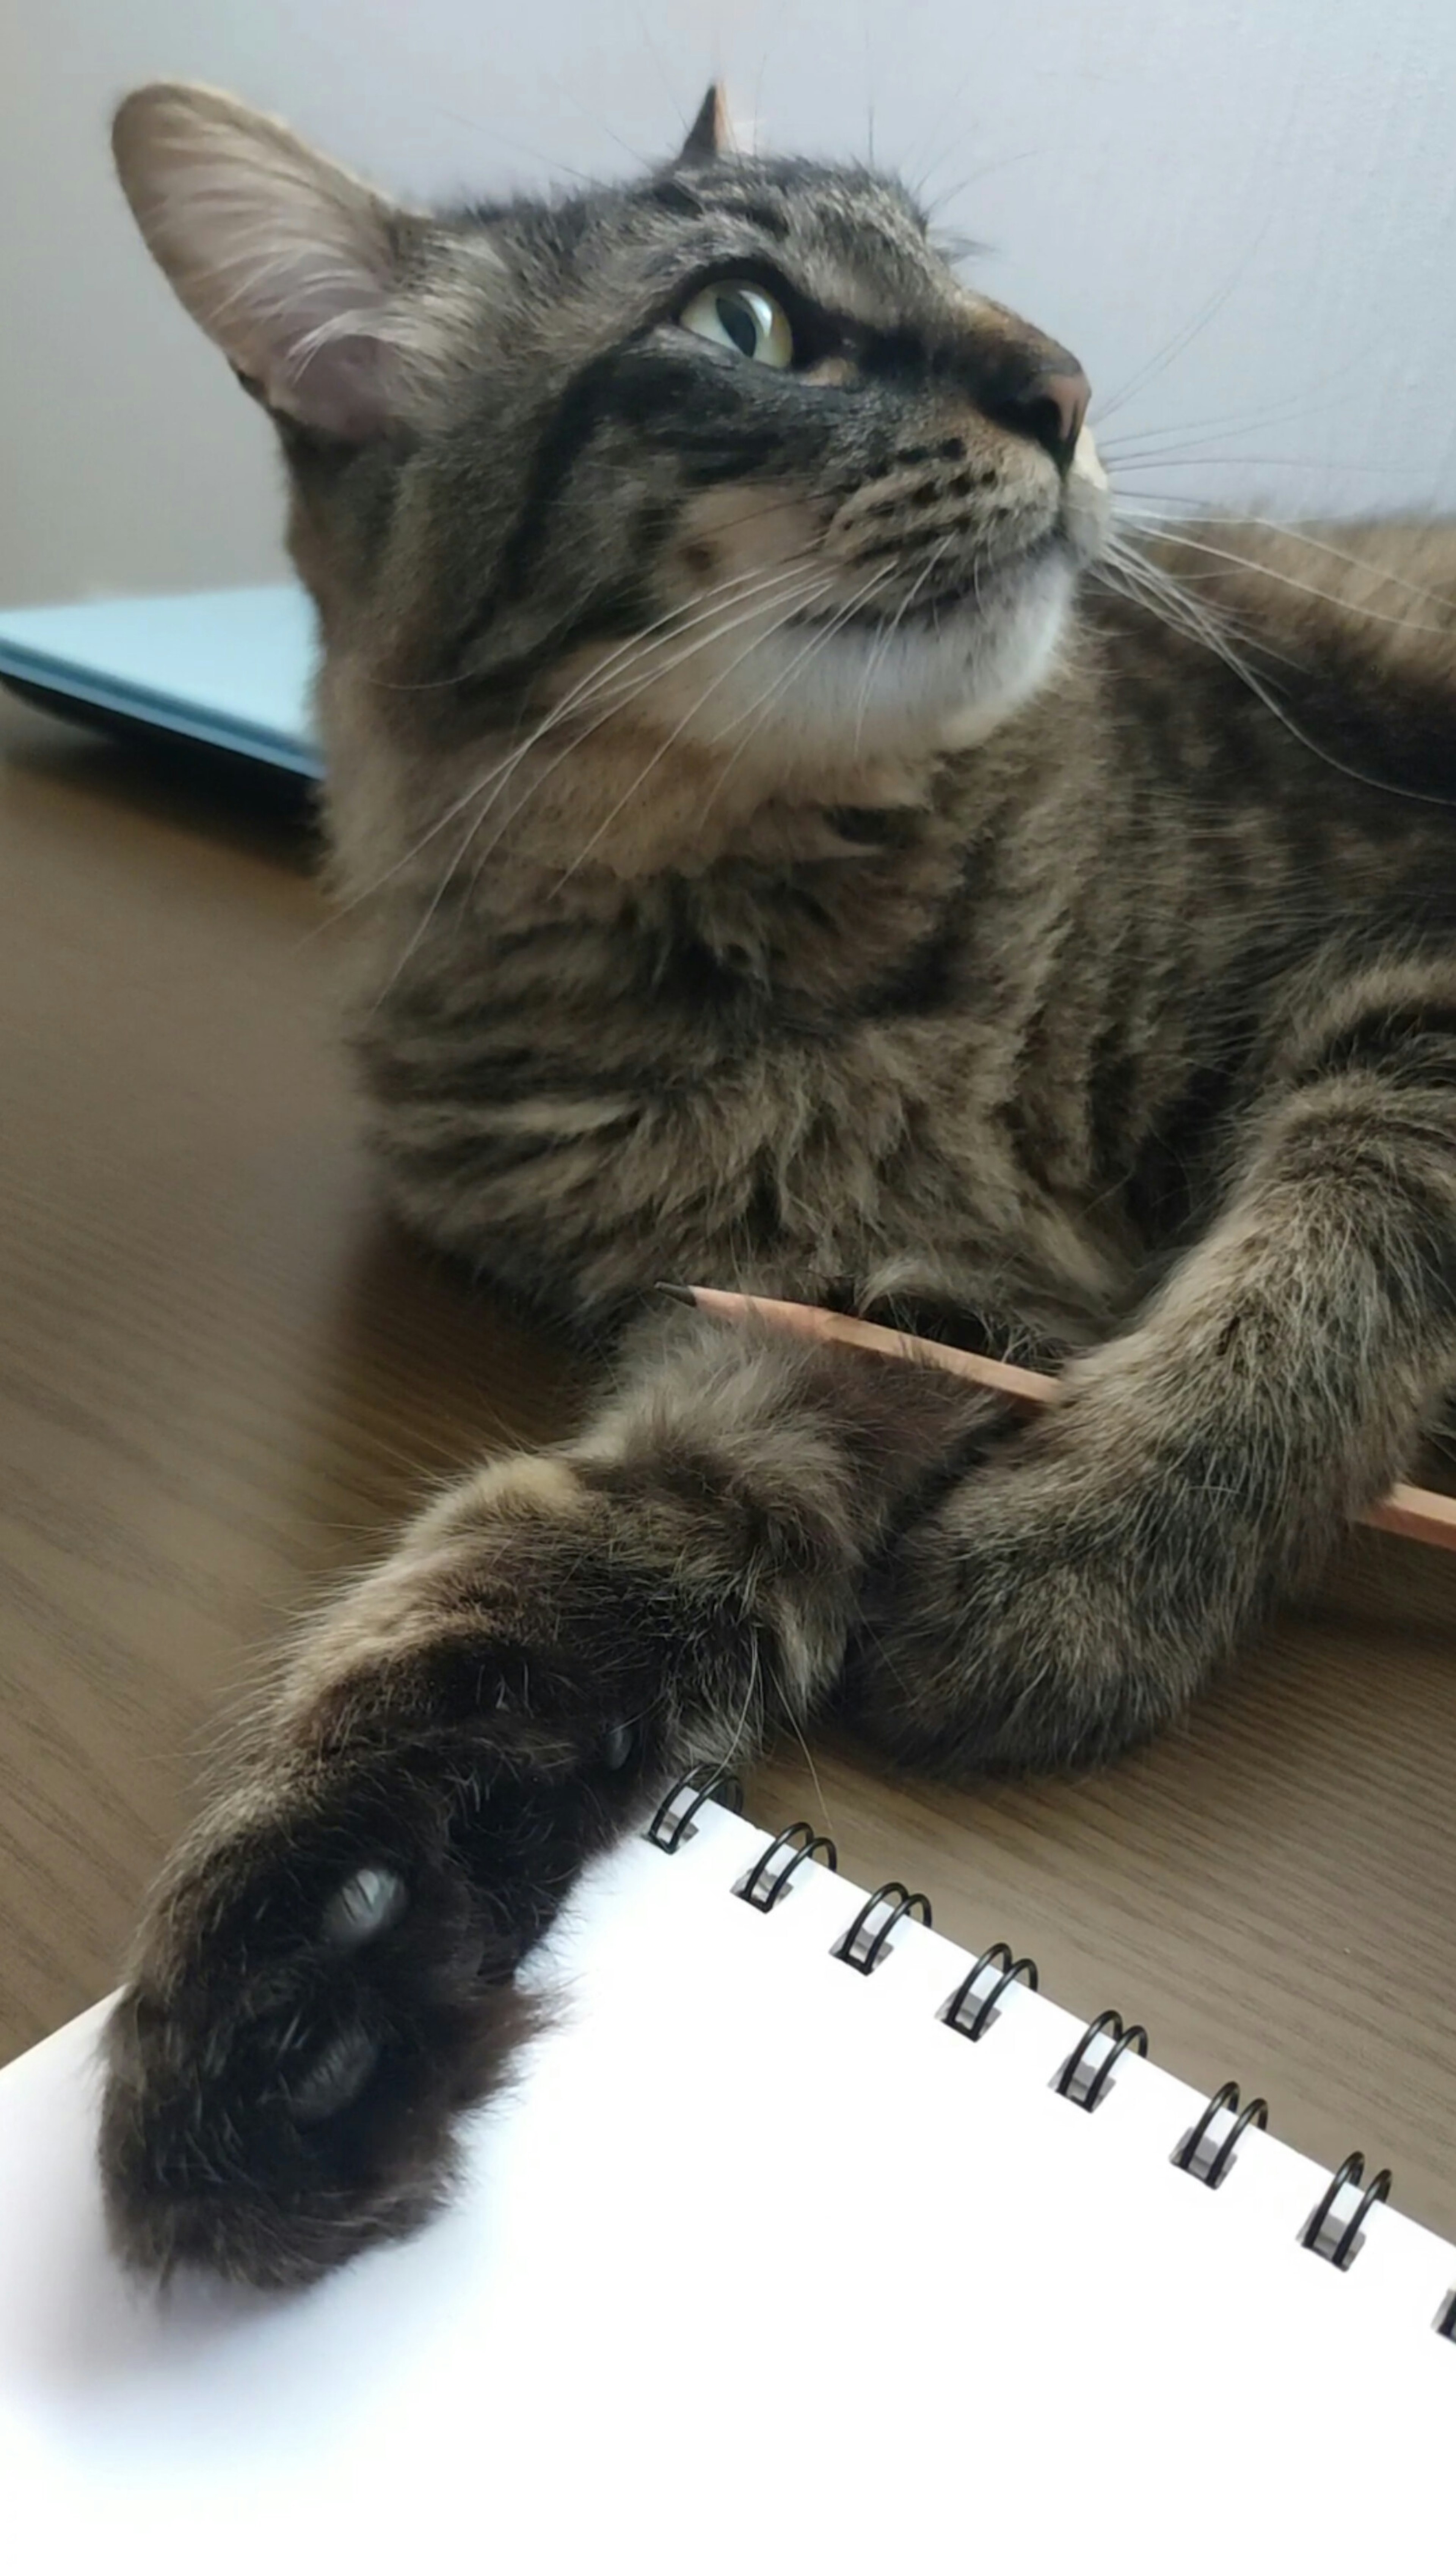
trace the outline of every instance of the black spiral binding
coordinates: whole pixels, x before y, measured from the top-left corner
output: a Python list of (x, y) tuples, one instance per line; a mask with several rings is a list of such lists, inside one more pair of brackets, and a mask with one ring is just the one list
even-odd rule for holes
[[(888, 1882), (868, 1897), (846, 1932), (832, 1945), (832, 1954), (866, 1977), (872, 1973), (886, 1951), (891, 1931), (902, 1918), (915, 1915), (927, 1929), (931, 1923), (930, 1901), (921, 1893), (913, 1893), (897, 1882)], [(883, 1907), (883, 1918), (869, 1929), (877, 1908)]]
[[(944, 2023), (973, 2042), (978, 2041), (999, 2015), (998, 2006), (1002, 1995), (1013, 1982), (1022, 1978), (1030, 1990), (1038, 1990), (1039, 1974), (1035, 1961), (1028, 1956), (1014, 1958), (1009, 1943), (998, 1940), (983, 1950), (940, 2012)], [(989, 1988), (982, 1993), (977, 1987), (988, 1968), (996, 1971)], [(967, 2018), (966, 2012), (973, 1999), (976, 2006)]]
[(711, 1798), (726, 1804), (735, 1814), (742, 1814), (743, 1790), (735, 1775), (704, 1762), (687, 1771), (667, 1793), (647, 1829), (645, 1838), (670, 1857), (694, 1834), (698, 1812)]
[[(1077, 2106), (1091, 2113), (1108, 2087), (1113, 2068), (1130, 2047), (1145, 2059), (1148, 2049), (1147, 2030), (1140, 2024), (1125, 2025), (1118, 2011), (1109, 2008), (1095, 2015), (1086, 2025), (1072, 2051), (1053, 2080), (1052, 2088)], [(1084, 2060), (1089, 2046), (1102, 2033), (1109, 2031), (1114, 2041), (1108, 2052), (1089, 2069)]]
[(796, 1870), (805, 1862), (820, 1858), (827, 1871), (837, 1872), (837, 1851), (829, 1836), (814, 1833), (808, 1823), (796, 1822), (777, 1835), (733, 1891), (743, 1900), (766, 1914), (788, 1890)]
[[(1211, 2188), (1218, 2188), (1232, 2164), (1239, 2139), (1251, 2124), (1266, 2131), (1268, 2120), (1268, 2103), (1259, 2095), (1240, 2108), (1239, 2084), (1227, 2080), (1211, 2095), (1197, 2121), (1175, 2147), (1171, 2159), (1176, 2166)], [(1226, 2132), (1213, 2144), (1209, 2134), (1222, 2111), (1236, 2112)]]
[[(1361, 2246), (1365, 2217), (1391, 2194), (1392, 2174), (1384, 2167), (1366, 2184), (1364, 2158), (1355, 2152), (1342, 2161), (1298, 2235), (1302, 2245), (1340, 2270), (1347, 2270)], [(1239, 2086), (1230, 2080), (1219, 2085), (1170, 2155), (1174, 2166), (1211, 2188), (1218, 2188), (1235, 2162), (1238, 2142), (1250, 2126), (1267, 2129), (1268, 2104), (1259, 2096), (1240, 2106)], [(1148, 2031), (1108, 2008), (1089, 2020), (1051, 2086), (1078, 2107), (1092, 2112), (1107, 2092), (1115, 2065), (1128, 2050), (1147, 2057)], [(1036, 1991), (1040, 1981), (1034, 1959), (1013, 1956), (1009, 1943), (998, 1940), (982, 1951), (937, 2016), (957, 2034), (977, 2042), (995, 2025), (1001, 1996), (1017, 1978)], [(867, 1977), (882, 1960), (895, 1925), (908, 1916), (931, 1927), (929, 1899), (891, 1881), (867, 1897), (848, 1929), (832, 1945), (831, 1954)], [(646, 1839), (671, 1857), (692, 1837), (701, 1806), (714, 1797), (741, 1815), (742, 1787), (733, 1775), (705, 1762), (691, 1770), (668, 1791), (646, 1831)], [(770, 1841), (733, 1891), (760, 1913), (771, 1912), (801, 1864), (821, 1858), (831, 1872), (838, 1867), (834, 1844), (800, 1820)], [(1453, 2287), (1432, 2319), (1433, 2329), (1456, 2347), (1456, 2292)], [(1352, 2186), (1362, 2192), (1349, 2216), (1333, 2221), (1341, 2193)], [(1086, 2050), (1106, 2031), (1114, 2042), (1090, 2067)], [(1209, 2142), (1222, 2112), (1236, 2113), (1215, 2143)]]
[(1334, 2223), (1334, 2210), (1341, 2193), (1347, 2187), (1359, 2188), (1364, 2181), (1364, 2157), (1358, 2152), (1348, 2155), (1332, 2176), (1329, 2184), (1298, 2235), (1303, 2245), (1341, 2270), (1348, 2269), (1361, 2245), (1364, 2219), (1373, 2205), (1387, 2200), (1393, 2182), (1389, 2168), (1381, 2168), (1364, 2188), (1352, 2213), (1341, 2224)]

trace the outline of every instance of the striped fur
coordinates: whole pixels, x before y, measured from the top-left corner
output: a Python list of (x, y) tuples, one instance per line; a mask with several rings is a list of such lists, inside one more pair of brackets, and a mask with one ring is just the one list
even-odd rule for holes
[[(422, 2220), (448, 2181), (460, 2108), (495, 2087), (531, 2024), (512, 1978), (584, 1865), (693, 1757), (736, 1758), (827, 1713), (944, 1774), (1102, 1760), (1159, 1726), (1403, 1465), (1456, 1367), (1456, 538), (1438, 528), (1194, 533), (1134, 557), (1119, 550), (1066, 354), (950, 274), (905, 195), (868, 174), (724, 158), (707, 111), (682, 162), (631, 186), (434, 218), (404, 215), (261, 119), (203, 94), (162, 90), (128, 103), (117, 138), (127, 192), (179, 290), (275, 417), (291, 467), (295, 555), (321, 606), (334, 878), (358, 928), (354, 1042), (384, 1180), (407, 1220), (507, 1296), (618, 1354), (613, 1402), (572, 1446), (483, 1471), (325, 1616), (156, 1895), (114, 2026), (102, 2156), (118, 2241), (150, 2267), (196, 2257), (248, 2278), (294, 2281)], [(663, 1273), (833, 1301), (1064, 1360), (1065, 1401), (1022, 1428), (952, 1382), (668, 1321), (622, 1333)], [(776, 372), (683, 327), (702, 282), (737, 274), (779, 299), (799, 362)]]

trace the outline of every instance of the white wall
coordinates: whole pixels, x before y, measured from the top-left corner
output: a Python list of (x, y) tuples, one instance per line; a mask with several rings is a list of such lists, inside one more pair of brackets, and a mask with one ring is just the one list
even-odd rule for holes
[(1451, 0), (2, 0), (0, 31), (0, 600), (268, 578), (278, 565), (275, 475), (265, 428), (151, 271), (110, 180), (104, 139), (108, 106), (127, 84), (165, 72), (210, 79), (285, 113), (344, 157), (407, 189), (477, 189), (620, 168), (671, 149), (714, 69), (766, 138), (784, 147), (856, 153), (872, 150), (946, 200), (942, 220), (997, 246), (981, 270), (988, 285), (1079, 352), (1107, 409), (1130, 377), (1153, 370), (1105, 433), (1140, 439), (1121, 470), (1135, 491), (1354, 511), (1456, 505), (1456, 7)]

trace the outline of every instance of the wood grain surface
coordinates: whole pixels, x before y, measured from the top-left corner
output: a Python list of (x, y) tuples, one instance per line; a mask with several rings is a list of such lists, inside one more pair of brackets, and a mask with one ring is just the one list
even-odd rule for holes
[[(390, 1230), (375, 1212), (331, 1019), (337, 933), (325, 927), (303, 831), (240, 809), (238, 793), (10, 711), (0, 714), (0, 2058), (31, 2042), (109, 1985), (143, 1885), (194, 1800), (204, 1745), (317, 1589), (374, 1550), (431, 1479), (491, 1448), (563, 1428), (583, 1401), (566, 1368)], [(1329, 2163), (1354, 2146), (1395, 2167), (1397, 2205), (1456, 2236), (1456, 1560), (1361, 1532), (1308, 1608), (1285, 1616), (1178, 1734), (1096, 1780), (960, 1794), (887, 1780), (830, 1747), (771, 1763), (749, 1782), (748, 1812), (771, 1828), (804, 1814), (836, 1836), (844, 1872), (868, 1886), (893, 1873), (930, 1894), (938, 1927), (976, 1948), (1002, 1934), (1038, 1956), (1046, 1989), (1076, 2010), (1114, 2004), (1148, 2022), (1154, 2055), (1200, 2086), (1232, 2076), (1269, 2095), (1275, 2131)]]

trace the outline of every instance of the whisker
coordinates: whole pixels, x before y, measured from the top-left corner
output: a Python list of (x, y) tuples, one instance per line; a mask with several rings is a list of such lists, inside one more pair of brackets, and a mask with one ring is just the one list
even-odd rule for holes
[[(1207, 628), (1213, 626), (1222, 640), (1268, 650), (1267, 644), (1221, 606), (1216, 610), (1205, 601), (1195, 613), (1195, 605), (1180, 586), (1131, 549), (1113, 547), (1105, 570), (1118, 572), (1120, 580), (1107, 586), (1119, 588), (1121, 596), (1157, 616), (1167, 627), (1201, 648), (1213, 649)], [(1293, 669), (1303, 667), (1287, 655), (1282, 655)]]
[[(792, 602), (765, 635), (756, 638), (721, 671), (660, 744), (631, 785), (617, 800), (577, 855), (562, 882), (586, 861), (611, 826), (718, 688), (776, 632), (797, 614), (805, 602), (799, 599)], [(832, 584), (826, 579), (821, 587), (807, 596), (820, 596)]]
[(632, 676), (636, 694), (636, 673), (659, 649), (702, 625), (713, 625), (719, 614), (721, 595), (735, 590), (739, 595), (728, 604), (738, 606), (773, 591), (792, 578), (801, 578), (796, 557), (768, 574), (735, 577), (734, 581), (720, 586), (720, 593), (707, 594), (715, 603), (690, 617), (674, 612), (616, 649), (577, 682), (564, 699), (557, 701), (539, 727), (512, 756), (512, 768), (552, 730), (559, 729), (568, 717), (582, 712), (615, 692)]
[[(409, 864), (438, 832), (459, 816), (475, 798), (486, 795), (488, 800), (474, 820), (476, 828), (496, 798), (489, 790), (503, 787), (531, 750), (575, 713), (579, 713), (609, 690), (602, 684), (612, 672), (614, 688), (626, 674), (621, 664), (635, 665), (659, 647), (648, 640), (681, 618), (676, 636), (661, 639), (670, 642), (699, 625), (712, 622), (719, 612), (715, 606), (689, 618), (677, 609), (614, 650), (559, 701), (531, 733), (489, 768), (400, 858), (332, 910), (336, 920), (378, 891)], [(789, 564), (758, 580), (761, 590), (772, 590), (789, 577)], [(739, 576), (718, 587), (724, 592), (738, 589), (750, 576)]]
[(713, 804), (729, 774), (764, 723), (773, 704), (783, 695), (796, 672), (834, 640), (850, 617), (880, 588), (894, 576), (895, 565), (883, 565), (841, 608), (777, 676), (767, 689), (733, 720), (744, 725), (759, 708), (763, 710), (756, 725), (744, 734), (716, 781), (704, 809)]
[(1191, 321), (1159, 352), (1118, 389), (1099, 410), (1099, 424), (1112, 418), (1160, 375), (1198, 338), (1220, 311), (1262, 247), (1272, 219), (1272, 205), (1260, 228), (1221, 287), (1212, 294)]
[[(1215, 440), (1193, 441), (1185, 450), (1164, 457), (1139, 456), (1132, 461), (1138, 471), (1177, 472), (1189, 467), (1230, 466), (1279, 469), (1309, 473), (1309, 457), (1241, 455), (1224, 453)], [(1331, 473), (1389, 480), (1400, 475), (1399, 467), (1325, 458), (1322, 466)]]
[(388, 976), (373, 997), (367, 1016), (372, 1016), (395, 986), (409, 961), (424, 939), (469, 848), (477, 825), (471, 821), (460, 843), (432, 892), (430, 899)]
[[(1338, 609), (1402, 629), (1406, 632), (1450, 636), (1451, 628), (1347, 600), (1252, 557), (1210, 545), (1177, 529), (1160, 532), (1167, 542), (1181, 549), (1257, 575), (1288, 589)], [(1370, 566), (1371, 573), (1378, 576), (1378, 567)]]
[(1278, 648), (1246, 619), (1235, 614), (1224, 602), (1194, 601), (1188, 591), (1166, 569), (1151, 562), (1147, 557), (1115, 540), (1108, 554), (1126, 575), (1157, 596), (1167, 621), (1200, 645), (1208, 643), (1205, 627), (1212, 625), (1222, 637), (1260, 651), (1263, 657), (1281, 660), (1292, 669), (1307, 673), (1307, 665), (1294, 654)]
[[(566, 761), (610, 719), (625, 712), (655, 682), (739, 626), (758, 618), (785, 598), (783, 571), (763, 580), (751, 607), (730, 618), (693, 619), (692, 624), (708, 623), (711, 630), (685, 650), (665, 662), (657, 658), (663, 644), (635, 656), (632, 672), (617, 671), (609, 688), (594, 688), (590, 678), (555, 712), (558, 719), (570, 709), (579, 714), (603, 706), (590, 723), (577, 732), (507, 811), (486, 847), (478, 853), (471, 880), (472, 888), (512, 824)], [(527, 753), (554, 727), (552, 722), (541, 727), (506, 766), (513, 775)], [(493, 792), (473, 821), (472, 834), (477, 833), (497, 798)], [(790, 615), (801, 604), (799, 592), (790, 588), (786, 595)], [(806, 585), (802, 596), (815, 597), (820, 585), (817, 579)], [(796, 572), (794, 579), (803, 584), (806, 576)], [(501, 787), (510, 781), (503, 775)]]
[(1335, 545), (1298, 524), (1290, 524), (1245, 512), (1221, 513), (1206, 511), (1194, 504), (1180, 505), (1176, 510), (1165, 504), (1155, 504), (1151, 513), (1144, 509), (1139, 516), (1160, 515), (1173, 528), (1182, 524), (1185, 510), (1197, 527), (1227, 526), (1252, 528), (1294, 540), (1345, 565), (1363, 571), (1378, 569), (1380, 580), (1424, 603), (1449, 608), (1454, 604), (1451, 598), (1383, 567), (1373, 568), (1367, 559)]
[[(780, 697), (798, 669), (807, 663), (831, 641), (835, 638), (858, 609), (893, 577), (896, 568), (891, 564), (882, 567), (854, 592), (849, 599), (820, 626), (790, 662), (770, 683), (767, 689), (733, 720), (734, 725), (746, 721), (760, 706), (768, 707)], [(746, 738), (735, 750), (723, 773), (725, 778), (747, 744)], [(715, 795), (723, 781), (722, 776), (714, 788)]]
[(1276, 402), (1253, 409), (1234, 410), (1199, 422), (1166, 424), (1140, 432), (1131, 431), (1108, 443), (1101, 438), (1101, 424), (1112, 416), (1110, 409), (1093, 404), (1092, 415), (1099, 453), (1159, 446), (1169, 438), (1178, 439), (1218, 430), (1228, 435), (1266, 426), (1278, 419), (1302, 421), (1332, 407), (1331, 403), (1318, 400), (1368, 368), (1373, 343), (1368, 340), (1359, 344), (1345, 360)]
[[(730, 618), (721, 620), (686, 651), (641, 673), (625, 693), (613, 693), (612, 700), (585, 730), (574, 733), (570, 742), (531, 784), (524, 795), (507, 811), (496, 834), (478, 859), (473, 880), (478, 881), (480, 872), (510, 827), (561, 766), (587, 740), (611, 718), (620, 715), (645, 694), (650, 686), (734, 630), (761, 617), (767, 609), (775, 609), (786, 602), (786, 615), (792, 615), (806, 600), (820, 595), (830, 584), (827, 576), (816, 576), (799, 592), (776, 589), (773, 599), (755, 599), (751, 607)], [(746, 648), (750, 653), (764, 638), (760, 637)]]
[(334, 907), (334, 918), (343, 916), (405, 868), (455, 819), (466, 810), (497, 770), (492, 768), (484, 781), (479, 778), (394, 862), (367, 886)]
[(894, 635), (905, 615), (953, 544), (959, 531), (951, 531), (932, 554), (867, 657), (866, 667), (857, 702), (854, 735), (856, 751), (859, 744), (872, 680), (887, 653)]
[[(616, 648), (620, 651), (630, 650), (645, 636), (741, 585), (757, 579), (770, 567), (759, 566), (725, 579), (667, 610)], [(427, 693), (459, 688), (489, 677), (489, 667), (481, 670), (460, 669), (442, 678), (416, 681), (397, 681), (371, 675), (371, 684), (392, 693)], [(762, 511), (751, 513), (734, 525), (744, 526), (794, 505), (790, 500), (766, 505)], [(800, 558), (792, 556), (783, 558), (784, 565)], [(564, 636), (568, 629), (565, 621), (560, 629)], [(575, 609), (568, 614), (573, 620), (578, 613)]]
[(921, 140), (916, 155), (916, 165), (912, 170), (907, 157), (903, 166), (904, 176), (916, 199), (922, 199), (930, 180), (962, 138), (958, 123), (954, 126), (948, 139), (942, 140), (947, 122), (954, 118), (975, 75), (974, 66), (968, 66), (947, 97), (942, 96), (933, 114), (928, 133)]
[(1238, 652), (1205, 605), (1192, 601), (1172, 576), (1126, 550), (1108, 557), (1130, 588), (1123, 595), (1140, 594), (1144, 607), (1161, 616), (1171, 630), (1202, 644), (1215, 654), (1249, 689), (1299, 744), (1337, 773), (1367, 787), (1383, 790), (1411, 801), (1451, 809), (1453, 798), (1374, 776), (1343, 759), (1308, 734), (1245, 657)]

